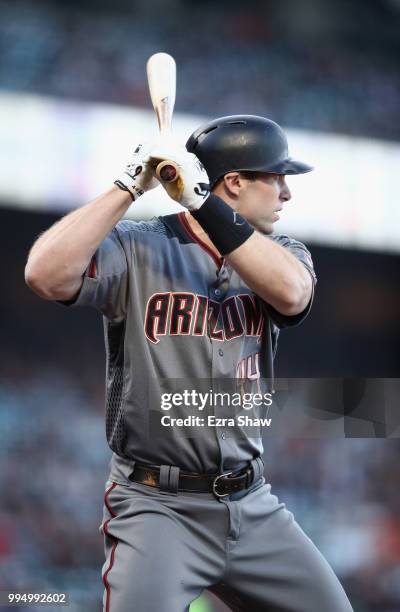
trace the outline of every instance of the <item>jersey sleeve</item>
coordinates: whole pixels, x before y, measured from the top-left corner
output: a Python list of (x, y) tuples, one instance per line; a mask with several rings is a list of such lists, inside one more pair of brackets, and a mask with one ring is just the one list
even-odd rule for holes
[(127, 244), (122, 241), (119, 223), (99, 246), (83, 276), (83, 283), (78, 293), (73, 300), (61, 303), (67, 306), (90, 306), (100, 311), (103, 315), (112, 320), (121, 320), (125, 317), (127, 301), (129, 276), (128, 271), (129, 267), (128, 262)]
[(288, 249), (304, 266), (310, 274), (312, 281), (312, 293), (309, 302), (304, 310), (299, 314), (291, 316), (285, 315), (279, 312), (269, 304), (265, 303), (265, 308), (268, 314), (274, 323), (279, 328), (290, 327), (298, 325), (304, 321), (311, 309), (314, 297), (315, 287), (317, 280), (311, 255), (309, 251), (304, 244), (286, 235), (272, 235), (271, 238), (283, 247)]

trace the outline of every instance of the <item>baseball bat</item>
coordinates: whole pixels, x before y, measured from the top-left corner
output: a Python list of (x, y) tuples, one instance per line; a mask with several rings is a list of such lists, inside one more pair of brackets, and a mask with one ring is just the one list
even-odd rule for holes
[[(161, 135), (166, 135), (171, 131), (172, 116), (175, 102), (176, 90), (176, 64), (174, 58), (170, 55), (166, 53), (155, 53), (147, 60), (147, 74), (149, 90), (152, 104), (156, 113), (159, 128)], [(156, 170), (156, 174), (158, 178), (166, 182), (174, 182), (178, 177), (178, 167), (172, 160), (164, 160), (157, 164)]]

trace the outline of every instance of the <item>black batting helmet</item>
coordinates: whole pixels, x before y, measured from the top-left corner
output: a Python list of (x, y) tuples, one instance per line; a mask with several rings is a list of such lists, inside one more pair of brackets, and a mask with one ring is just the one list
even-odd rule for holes
[(311, 171), (313, 167), (289, 157), (287, 138), (281, 127), (273, 121), (263, 117), (251, 115), (234, 115), (219, 118), (201, 126), (191, 135), (186, 144), (187, 150), (195, 154), (203, 164), (213, 185), (225, 174), (231, 171), (243, 171), (268, 172), (276, 174), (288, 175), (305, 173)]

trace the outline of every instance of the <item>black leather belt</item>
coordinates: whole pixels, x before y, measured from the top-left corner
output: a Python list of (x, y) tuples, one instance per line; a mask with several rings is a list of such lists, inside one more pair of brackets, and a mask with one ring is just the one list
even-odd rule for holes
[[(253, 481), (253, 468), (249, 466), (237, 472), (230, 472), (219, 474), (196, 474), (179, 472), (178, 490), (190, 492), (211, 492), (218, 498), (224, 497), (239, 491), (242, 491), (249, 488)], [(128, 478), (132, 481), (150, 486), (160, 488), (160, 468), (143, 465), (136, 463), (133, 471)]]

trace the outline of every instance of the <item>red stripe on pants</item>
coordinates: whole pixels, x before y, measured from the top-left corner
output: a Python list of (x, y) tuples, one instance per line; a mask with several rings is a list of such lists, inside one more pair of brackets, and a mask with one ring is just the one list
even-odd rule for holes
[[(114, 541), (111, 552), (109, 565), (102, 578), (106, 593), (105, 612), (109, 612), (110, 608), (110, 586), (108, 582), (108, 575), (114, 564), (115, 552), (118, 542), (109, 534), (108, 529), (108, 524), (111, 519), (108, 519), (103, 525), (103, 531), (110, 539)], [(117, 485), (117, 483), (113, 483), (106, 492), (104, 498), (104, 503), (112, 519), (117, 515), (113, 511), (108, 501), (108, 496), (111, 492)]]

